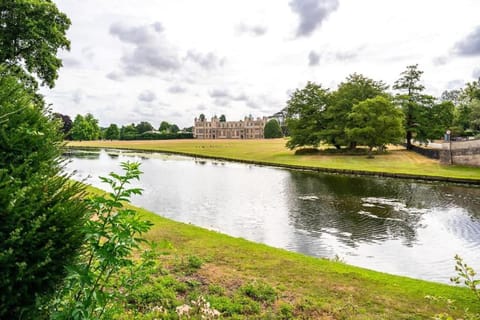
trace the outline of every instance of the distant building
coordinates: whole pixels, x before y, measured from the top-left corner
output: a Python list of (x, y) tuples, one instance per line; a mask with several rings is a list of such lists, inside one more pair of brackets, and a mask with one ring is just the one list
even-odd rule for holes
[(210, 121), (202, 120), (195, 118), (194, 121), (194, 138), (201, 139), (264, 139), (264, 127), (268, 120), (267, 117), (259, 118), (254, 119), (252, 116), (246, 117), (242, 120), (238, 121), (230, 121), (220, 122), (218, 117), (214, 116)]

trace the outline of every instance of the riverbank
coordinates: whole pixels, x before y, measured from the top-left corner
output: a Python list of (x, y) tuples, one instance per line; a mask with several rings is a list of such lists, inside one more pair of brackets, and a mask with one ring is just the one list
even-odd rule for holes
[[(134, 208), (154, 225), (146, 237), (155, 243), (160, 252), (158, 272), (153, 272), (153, 279), (133, 293), (129, 310), (125, 310), (126, 319), (135, 314), (138, 319), (152, 319), (153, 310), (177, 306), (203, 296), (216, 309), (222, 312), (224, 318), (248, 319), (430, 319), (435, 313), (446, 312), (459, 316), (465, 308), (479, 312), (480, 306), (468, 289), (390, 275), (347, 265), (343, 263), (310, 257), (255, 243), (164, 218), (140, 208)], [(449, 310), (445, 301), (430, 301), (425, 296), (436, 296), (454, 300), (457, 310)], [(90, 193), (102, 192), (97, 189), (89, 188)]]
[(264, 140), (166, 140), (144, 141), (69, 141), (67, 147), (98, 148), (116, 148), (134, 150), (153, 151), (164, 152), (234, 161), (246, 162), (256, 164), (338, 173), (385, 176), (390, 177), (473, 184), (480, 185), (480, 168), (461, 166), (443, 166), (436, 160), (430, 159), (416, 153), (400, 148), (395, 148), (384, 154), (378, 155), (372, 160), (363, 155), (319, 154), (296, 155), (290, 150), (286, 148), (284, 139), (266, 139)]

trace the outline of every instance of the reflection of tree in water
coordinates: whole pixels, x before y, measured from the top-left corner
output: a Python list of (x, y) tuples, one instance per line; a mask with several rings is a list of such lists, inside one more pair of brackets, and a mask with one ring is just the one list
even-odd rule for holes
[(480, 187), (468, 187), (460, 185), (446, 184), (439, 184), (435, 186), (436, 192), (442, 195), (441, 201), (441, 205), (445, 207), (450, 206), (455, 206), (464, 208), (472, 219), (474, 221), (480, 221)]
[(97, 152), (91, 151), (71, 150), (69, 151), (64, 153), (64, 156), (68, 158), (72, 158), (85, 159), (95, 160), (100, 158), (100, 154), (98, 150)]
[(370, 242), (383, 241), (390, 239), (402, 239), (406, 246), (411, 246), (415, 242), (417, 234), (416, 230), (421, 227), (419, 223), (425, 210), (432, 207), (438, 200), (438, 196), (430, 185), (420, 184), (409, 181), (390, 179), (383, 179), (372, 177), (360, 177), (299, 172), (291, 172), (291, 176), (289, 188), (291, 218), (296, 228), (315, 233), (331, 231), (342, 242), (353, 248), (360, 241)]

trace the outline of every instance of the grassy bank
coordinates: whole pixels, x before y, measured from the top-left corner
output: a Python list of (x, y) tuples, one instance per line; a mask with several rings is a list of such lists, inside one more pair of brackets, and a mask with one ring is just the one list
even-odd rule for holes
[[(475, 301), (471, 292), (467, 289), (384, 274), (331, 261), (309, 257), (255, 243), (164, 218), (142, 209), (138, 209), (141, 215), (155, 224), (146, 237), (159, 245), (160, 254), (158, 271), (152, 273), (153, 279), (130, 295), (131, 307), (124, 312), (126, 318), (152, 319), (159, 316), (153, 312), (161, 307), (173, 309), (177, 306), (194, 300), (201, 296), (205, 297), (212, 307), (222, 312), (223, 318), (242, 319), (428, 319), (439, 312), (461, 313), (466, 306), (472, 311), (480, 311), (480, 305)], [(444, 302), (432, 302), (426, 299), (427, 294), (455, 300), (458, 311), (450, 311)], [(95, 193), (99, 191), (90, 187), (89, 192)]]
[(437, 160), (433, 160), (402, 148), (391, 149), (387, 154), (378, 155), (372, 160), (363, 155), (314, 154), (308, 155), (295, 155), (293, 151), (286, 148), (284, 139), (272, 139), (270, 140), (168, 140), (146, 141), (85, 141), (81, 142), (75, 141), (69, 142), (67, 146), (78, 147), (92, 147), (121, 148), (154, 151), (160, 151), (244, 161), (250, 161), (258, 163), (299, 167), (308, 167), (338, 170), (357, 171), (403, 175), (411, 175), (429, 177), (439, 177), (480, 182), (480, 169), (462, 166), (442, 166)]

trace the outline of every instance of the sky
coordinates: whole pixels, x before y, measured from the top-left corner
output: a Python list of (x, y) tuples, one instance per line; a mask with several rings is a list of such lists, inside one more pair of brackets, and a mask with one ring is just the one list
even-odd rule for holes
[(476, 0), (284, 0), (240, 1), (200, 0), (54, 0), (59, 9), (68, 15), (72, 23), (67, 35), (71, 42), (71, 50), (59, 52), (64, 65), (53, 89), (43, 88), (42, 92), (54, 111), (69, 115), (92, 113), (104, 127), (112, 123), (120, 125), (148, 121), (156, 128), (163, 120), (184, 127), (192, 126), (194, 118), (203, 113), (207, 118), (225, 113), (227, 120), (239, 120), (248, 115), (269, 116), (285, 107), (290, 95), (298, 88), (303, 88), (309, 80), (333, 90), (349, 75), (356, 72), (392, 86), (409, 64), (418, 64), (427, 93), (438, 96), (445, 90), (457, 89), (480, 77), (480, 1)]

